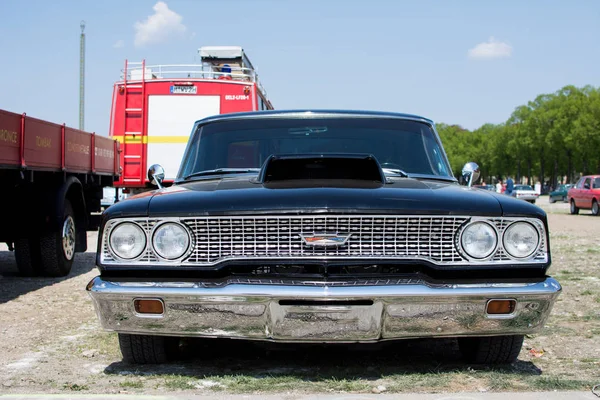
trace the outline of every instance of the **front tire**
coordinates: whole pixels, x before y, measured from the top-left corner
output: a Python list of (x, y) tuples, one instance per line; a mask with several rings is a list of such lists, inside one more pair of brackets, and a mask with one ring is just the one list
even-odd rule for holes
[(570, 204), (570, 214), (574, 215), (579, 213), (579, 208), (576, 206), (575, 201), (574, 199), (571, 199)]
[(42, 255), (41, 262), (41, 271), (43, 275), (51, 277), (59, 277), (68, 275), (71, 270), (75, 253), (77, 235), (75, 221), (75, 215), (71, 204), (69, 200), (65, 199), (62, 224), (60, 229), (43, 234), (40, 239), (40, 246)]
[(592, 202), (592, 206), (591, 210), (593, 215), (596, 216), (600, 215), (600, 208), (597, 201), (594, 199)]
[(158, 364), (167, 362), (177, 358), (179, 351), (179, 345), (180, 339), (176, 337), (155, 336), (126, 334), (118, 333), (120, 347), (124, 362), (132, 364)]
[(515, 362), (517, 359), (523, 344), (524, 335), (516, 335), (514, 336), (502, 336), (486, 337), (464, 338), (459, 338), (459, 347), (464, 359), (469, 363), (480, 364), (507, 364)]

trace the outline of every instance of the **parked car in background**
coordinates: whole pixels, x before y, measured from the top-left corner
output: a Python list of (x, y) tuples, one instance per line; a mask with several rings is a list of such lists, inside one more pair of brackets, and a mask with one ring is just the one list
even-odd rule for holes
[(533, 204), (537, 199), (539, 197), (538, 193), (534, 190), (532, 186), (528, 185), (515, 185), (511, 196), (515, 197), (519, 199), (527, 201)]
[(473, 185), (474, 188), (476, 188), (491, 191), (495, 192), (496, 190), (495, 186), (493, 185)]
[(551, 203), (555, 203), (556, 201), (560, 201), (567, 202), (567, 196), (569, 189), (570, 189), (575, 186), (572, 184), (564, 184), (566, 185), (561, 185), (555, 190), (550, 192), (549, 195), (549, 202)]
[(567, 197), (570, 204), (570, 214), (578, 214), (580, 209), (591, 209), (593, 215), (600, 215), (600, 208), (598, 204), (600, 200), (600, 175), (593, 175), (589, 176), (582, 176), (575, 186), (568, 191)]

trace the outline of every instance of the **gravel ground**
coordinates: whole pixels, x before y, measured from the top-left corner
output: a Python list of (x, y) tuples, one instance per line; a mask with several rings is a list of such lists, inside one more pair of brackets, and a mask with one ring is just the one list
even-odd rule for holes
[(307, 346), (258, 344), (240, 341), (191, 341), (186, 344), (186, 360), (160, 366), (132, 367), (122, 363), (115, 334), (100, 330), (90, 299), (83, 288), (98, 273), (94, 265), (97, 234), (89, 233), (89, 251), (78, 255), (72, 272), (68, 277), (59, 279), (23, 278), (18, 276), (13, 254), (2, 244), (0, 250), (0, 393), (144, 393), (151, 394), (170, 393), (199, 394), (216, 392), (275, 393), (420, 392), (462, 392), (553, 390), (589, 390), (594, 383), (600, 383), (600, 263), (599, 254), (600, 220), (586, 211), (577, 216), (568, 215), (568, 206), (562, 203), (548, 204), (546, 197), (537, 201), (549, 214), (553, 262), (552, 273), (565, 287), (544, 330), (527, 338), (517, 364), (503, 368), (477, 368), (461, 363), (455, 342), (448, 340), (409, 341), (378, 346)]

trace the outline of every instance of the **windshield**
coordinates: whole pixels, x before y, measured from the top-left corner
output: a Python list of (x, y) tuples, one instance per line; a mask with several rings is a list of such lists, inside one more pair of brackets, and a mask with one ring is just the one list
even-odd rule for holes
[(215, 122), (198, 127), (186, 150), (178, 176), (178, 180), (206, 171), (237, 168), (243, 173), (252, 168), (260, 168), (269, 156), (275, 154), (336, 154), (345, 153), (374, 155), (386, 172), (391, 174), (404, 172), (414, 175), (428, 175), (453, 178), (445, 156), (434, 132), (430, 126), (420, 122), (398, 119), (370, 118), (349, 118), (289, 118), (249, 119)]

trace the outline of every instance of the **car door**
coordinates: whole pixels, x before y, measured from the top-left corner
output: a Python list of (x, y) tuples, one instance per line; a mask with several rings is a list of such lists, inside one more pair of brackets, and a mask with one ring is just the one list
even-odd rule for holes
[(592, 187), (590, 193), (591, 191), (590, 201), (597, 200), (595, 201), (600, 201), (600, 177), (593, 177), (592, 180)]
[(584, 177), (581, 177), (574, 186), (569, 192), (570, 200), (572, 199), (575, 203), (578, 208), (582, 205), (581, 193), (585, 179)]
[(583, 188), (581, 190), (581, 194), (580, 196), (582, 200), (581, 202), (583, 204), (578, 207), (582, 208), (591, 208), (592, 192), (592, 180), (590, 177), (586, 177), (583, 184)]

